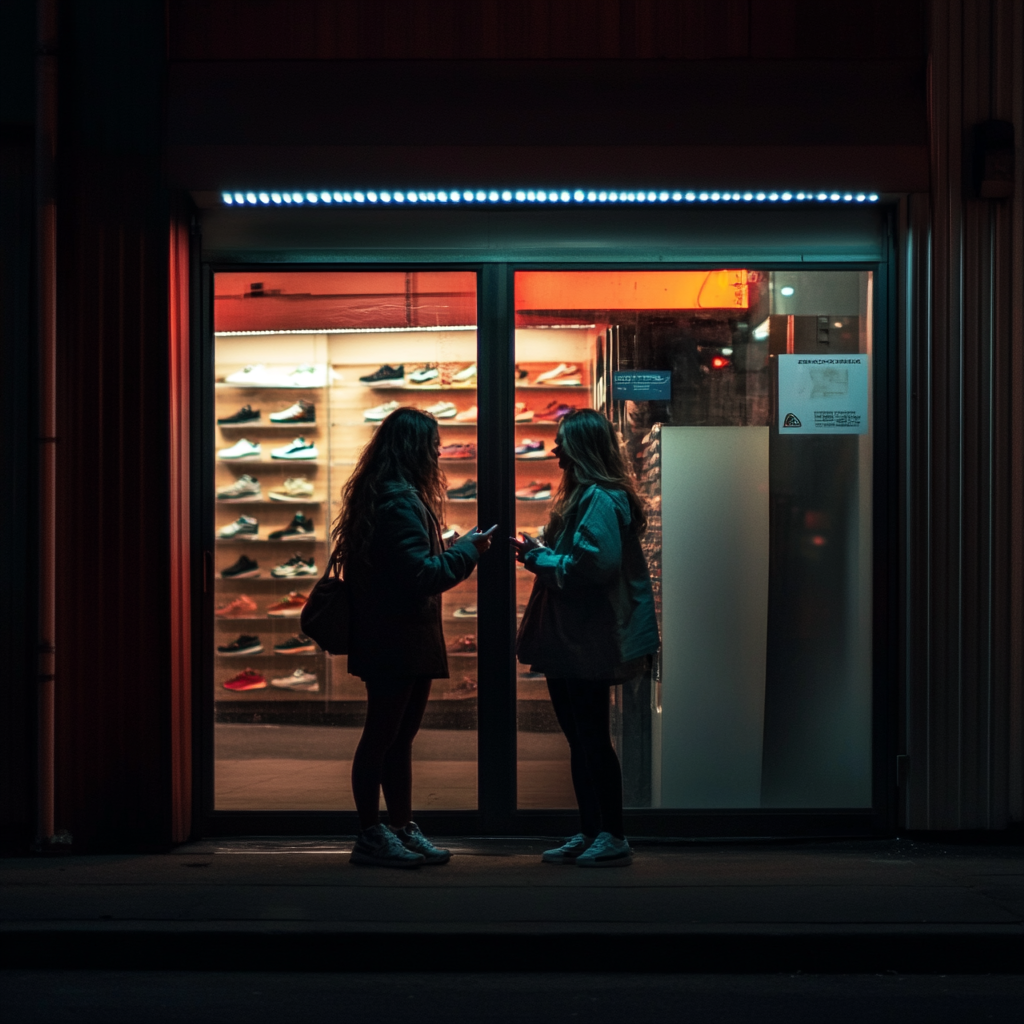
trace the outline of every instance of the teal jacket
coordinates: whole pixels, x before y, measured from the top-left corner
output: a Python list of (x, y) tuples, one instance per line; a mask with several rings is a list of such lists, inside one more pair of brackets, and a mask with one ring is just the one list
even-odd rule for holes
[(636, 532), (632, 529), (629, 502), (624, 492), (595, 486), (586, 489), (572, 518), (566, 523), (554, 547), (537, 547), (525, 555), (525, 567), (537, 576), (517, 639), (517, 659), (554, 678), (615, 679), (621, 664), (654, 653), (660, 644), (652, 587), (647, 564)]

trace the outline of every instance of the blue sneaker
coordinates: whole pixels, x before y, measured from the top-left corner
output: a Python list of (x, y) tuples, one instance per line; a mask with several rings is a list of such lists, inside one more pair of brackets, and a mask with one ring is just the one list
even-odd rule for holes
[(425, 862), (424, 856), (406, 848), (395, 833), (382, 823), (378, 824), (359, 833), (350, 858), (350, 863), (360, 865), (399, 868), (417, 868)]
[(556, 864), (575, 864), (579, 856), (595, 842), (594, 837), (589, 837), (581, 832), (569, 839), (560, 847), (546, 851), (542, 855), (542, 862)]
[(632, 863), (632, 851), (626, 839), (617, 839), (610, 832), (602, 831), (589, 847), (576, 858), (576, 865), (580, 867), (614, 867), (627, 866)]
[(423, 856), (425, 865), (438, 865), (447, 863), (451, 857), (450, 850), (435, 847), (424, 835), (415, 821), (409, 824), (395, 833), (406, 849)]

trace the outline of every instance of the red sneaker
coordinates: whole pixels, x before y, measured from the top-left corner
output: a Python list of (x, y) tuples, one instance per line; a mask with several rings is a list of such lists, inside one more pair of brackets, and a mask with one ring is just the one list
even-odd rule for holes
[(261, 674), (247, 667), (235, 676), (229, 679), (222, 684), (225, 689), (236, 691), (246, 691), (266, 688), (267, 684), (265, 677)]
[(255, 602), (246, 595), (242, 594), (216, 610), (215, 615), (222, 618), (243, 618), (256, 616), (258, 608)]
[(448, 653), (456, 655), (468, 655), (477, 653), (477, 645), (475, 635), (467, 635), (458, 638), (451, 642), (447, 648)]
[(476, 444), (456, 444), (444, 445), (440, 450), (439, 454), (439, 458), (443, 460), (462, 459), (476, 459), (477, 455)]
[(287, 597), (280, 602), (267, 608), (267, 615), (274, 617), (299, 617), (303, 607), (307, 600), (307, 595), (296, 592), (290, 592)]

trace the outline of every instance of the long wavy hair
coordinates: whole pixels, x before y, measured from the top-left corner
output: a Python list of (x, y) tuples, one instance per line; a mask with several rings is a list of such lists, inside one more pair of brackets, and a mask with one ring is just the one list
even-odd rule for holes
[(605, 416), (593, 409), (585, 408), (573, 411), (561, 421), (556, 441), (572, 464), (564, 471), (545, 533), (546, 544), (554, 545), (566, 523), (574, 514), (583, 494), (590, 485), (597, 485), (610, 490), (621, 490), (626, 496), (631, 510), (631, 527), (640, 536), (647, 529), (647, 513), (643, 502), (637, 491), (635, 480), (628, 467), (616, 432)]
[(430, 414), (415, 408), (403, 407), (394, 411), (383, 420), (362, 452), (354, 470), (342, 489), (342, 510), (332, 532), (333, 547), (331, 562), (333, 566), (343, 567), (355, 561), (367, 561), (375, 527), (377, 510), (384, 492), (397, 483), (405, 483), (414, 488), (425, 505), (443, 522), (446, 480), (438, 462), (438, 427), (436, 419)]

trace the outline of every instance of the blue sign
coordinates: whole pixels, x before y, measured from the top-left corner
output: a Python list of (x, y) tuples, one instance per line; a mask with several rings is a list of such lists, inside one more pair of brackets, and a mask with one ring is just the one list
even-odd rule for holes
[(613, 383), (612, 396), (614, 400), (651, 401), (667, 401), (671, 399), (671, 371), (647, 370), (627, 370), (623, 371), (613, 371)]

